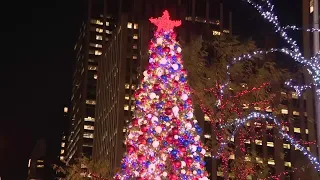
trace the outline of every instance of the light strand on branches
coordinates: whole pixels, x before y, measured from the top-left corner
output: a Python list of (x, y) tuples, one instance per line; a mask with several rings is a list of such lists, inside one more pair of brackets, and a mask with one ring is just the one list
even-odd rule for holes
[(320, 172), (320, 164), (316, 157), (311, 154), (306, 148), (301, 145), (293, 138), (285, 132), (282, 129), (281, 124), (277, 119), (277, 118), (270, 114), (266, 114), (258, 112), (251, 112), (247, 117), (239, 119), (235, 119), (232, 123), (228, 123), (220, 125), (220, 128), (224, 128), (233, 127), (235, 126), (235, 131), (233, 132), (236, 132), (238, 128), (239, 128), (246, 125), (245, 124), (253, 119), (261, 118), (265, 120), (272, 120), (272, 121), (278, 128), (280, 135), (286, 140), (293, 146), (302, 152), (310, 161), (313, 165), (315, 169), (319, 172)]

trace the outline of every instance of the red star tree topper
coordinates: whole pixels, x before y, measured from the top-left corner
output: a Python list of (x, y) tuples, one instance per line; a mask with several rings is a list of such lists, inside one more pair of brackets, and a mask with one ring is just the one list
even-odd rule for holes
[(181, 25), (181, 21), (179, 20), (170, 20), (170, 16), (168, 11), (166, 9), (163, 13), (162, 17), (156, 18), (151, 18), (149, 19), (151, 23), (152, 23), (158, 27), (157, 32), (162, 31), (160, 30), (168, 31), (173, 30), (174, 27), (177, 27)]
[(115, 179), (120, 180), (160, 180), (164, 179), (169, 180), (208, 180), (208, 174), (205, 169), (205, 165), (204, 158), (206, 151), (200, 139), (200, 136), (202, 131), (197, 121), (194, 117), (191, 96), (191, 92), (187, 80), (187, 73), (183, 66), (181, 53), (182, 49), (177, 41), (173, 28), (181, 25), (181, 21), (171, 21), (168, 11), (164, 11), (162, 18), (151, 18), (150, 21), (157, 26), (157, 30), (154, 35), (150, 43), (150, 50), (149, 65), (143, 73), (144, 78), (135, 92), (136, 105), (131, 123), (127, 127), (127, 131), (125, 143), (127, 147), (125, 155), (121, 163), (121, 170), (116, 174)]

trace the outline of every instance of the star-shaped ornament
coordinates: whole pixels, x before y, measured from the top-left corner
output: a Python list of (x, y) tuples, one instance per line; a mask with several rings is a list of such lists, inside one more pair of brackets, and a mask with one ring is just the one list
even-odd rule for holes
[(181, 25), (181, 21), (179, 20), (170, 20), (170, 16), (168, 11), (166, 9), (163, 13), (162, 17), (156, 18), (151, 18), (149, 19), (151, 23), (155, 24), (157, 27), (157, 32), (162, 31), (160, 30), (168, 31), (173, 30), (174, 27), (177, 27)]

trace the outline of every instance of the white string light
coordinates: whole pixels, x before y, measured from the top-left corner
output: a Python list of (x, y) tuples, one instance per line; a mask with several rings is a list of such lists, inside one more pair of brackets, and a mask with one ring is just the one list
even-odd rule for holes
[[(273, 11), (274, 5), (273, 6), (269, 0), (261, 0), (266, 4), (261, 5), (250, 0), (245, 0), (259, 12), (262, 17), (274, 26), (275, 32), (279, 33), (280, 37), (286, 41), (290, 46), (290, 48), (282, 48), (278, 49), (274, 48), (266, 51), (256, 51), (252, 53), (243, 55), (239, 57), (233, 58), (231, 62), (227, 67), (227, 81), (220, 87), (221, 97), (223, 97), (225, 87), (229, 86), (230, 80), (230, 70), (231, 66), (243, 60), (251, 59), (260, 55), (264, 55), (277, 52), (285, 54), (290, 56), (294, 60), (300, 63), (306, 67), (308, 72), (312, 76), (313, 82), (309, 85), (302, 85), (300, 86), (292, 84), (292, 79), (284, 83), (289, 87), (295, 89), (298, 96), (301, 96), (302, 92), (307, 89), (312, 87), (312, 84), (316, 89), (316, 94), (320, 100), (320, 52), (308, 59), (302, 56), (302, 54), (295, 40), (291, 39), (286, 31), (287, 30), (304, 30), (295, 26), (289, 26), (281, 27), (278, 18)], [(231, 123), (223, 125), (220, 125), (220, 128), (226, 128), (235, 126), (235, 127), (231, 136), (226, 142), (222, 142), (220, 147), (218, 150), (218, 156), (211, 156), (218, 159), (220, 154), (235, 135), (238, 129), (250, 120), (260, 118), (272, 120), (276, 125), (278, 127), (279, 131), (283, 138), (290, 142), (290, 144), (301, 151), (310, 161), (314, 166), (314, 168), (320, 173), (320, 165), (316, 157), (315, 157), (304, 147), (297, 142), (294, 138), (290, 137), (287, 133), (282, 130), (281, 125), (277, 119), (273, 116), (269, 114), (265, 114), (257, 112), (252, 112), (245, 118), (240, 119), (236, 119)], [(311, 32), (320, 32), (320, 29), (310, 28), (312, 29), (306, 29), (306, 31)]]

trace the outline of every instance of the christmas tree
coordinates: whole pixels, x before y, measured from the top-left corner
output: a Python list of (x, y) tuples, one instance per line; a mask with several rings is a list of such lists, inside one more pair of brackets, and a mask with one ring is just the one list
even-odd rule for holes
[(150, 18), (150, 22), (158, 26), (150, 43), (150, 52), (149, 64), (146, 71), (143, 72), (144, 78), (141, 84), (135, 93), (136, 105), (134, 116), (127, 129), (126, 142), (127, 150), (121, 164), (121, 170), (116, 174), (115, 179), (126, 180), (132, 179), (151, 180), (169, 179), (172, 180), (206, 180), (208, 175), (205, 169), (205, 163), (203, 159), (206, 152), (200, 140), (201, 129), (194, 117), (190, 89), (187, 83), (187, 74), (182, 64), (181, 48), (176, 40), (176, 35), (173, 30), (173, 28), (181, 25), (181, 21), (171, 21), (168, 11), (164, 11), (163, 16), (158, 18)]

